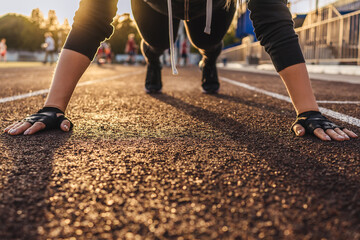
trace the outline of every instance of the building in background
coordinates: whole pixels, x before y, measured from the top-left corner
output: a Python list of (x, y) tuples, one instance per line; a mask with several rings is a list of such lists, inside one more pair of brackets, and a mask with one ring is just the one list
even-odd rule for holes
[(340, 0), (338, 1), (337, 1), (333, 4), (336, 9), (340, 12), (351, 12), (355, 11), (360, 10), (360, 0)]
[[(340, 0), (333, 3), (312, 11), (306, 14), (298, 15), (294, 15), (294, 21), (296, 28), (296, 32), (299, 36), (299, 41), (305, 57), (308, 63), (321, 64), (345, 64), (360, 65), (360, 0)], [(237, 36), (243, 40), (241, 45), (224, 50), (220, 59), (226, 59), (227, 62), (233, 61), (245, 63), (250, 63), (249, 59), (254, 60), (251, 63), (271, 63), (270, 58), (254, 37), (252, 25), (249, 16), (248, 10), (242, 10), (238, 18), (238, 25)], [(254, 59), (259, 59), (255, 62)]]

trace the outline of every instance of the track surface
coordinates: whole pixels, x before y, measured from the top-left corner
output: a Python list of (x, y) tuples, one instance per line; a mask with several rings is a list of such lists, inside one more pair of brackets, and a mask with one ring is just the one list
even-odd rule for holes
[[(77, 88), (66, 113), (76, 125), (71, 134), (58, 131), (44, 132), (38, 135), (13, 137), (0, 134), (0, 239), (254, 239), (360, 239), (360, 140), (324, 143), (312, 137), (296, 138), (288, 130), (296, 115), (289, 103), (223, 82), (220, 95), (205, 95), (200, 92), (201, 72), (194, 68), (182, 68), (178, 77), (171, 76), (169, 69), (163, 69), (164, 94), (146, 95), (143, 90), (145, 71), (144, 67), (106, 66), (102, 68), (92, 65), (80, 82), (107, 79)], [(17, 95), (48, 88), (53, 67), (38, 67), (18, 68), (0, 69), (0, 98)], [(1, 128), (41, 108), (45, 95), (32, 97), (0, 104)], [(312, 83), (318, 100), (344, 100), (359, 101), (360, 85), (318, 81)], [(226, 71), (220, 71), (222, 76), (286, 96), (286, 90), (278, 77)], [(360, 119), (360, 106), (355, 104), (321, 104), (327, 108)], [(360, 128), (336, 121), (360, 134)], [(120, 75), (112, 80), (108, 78)]]

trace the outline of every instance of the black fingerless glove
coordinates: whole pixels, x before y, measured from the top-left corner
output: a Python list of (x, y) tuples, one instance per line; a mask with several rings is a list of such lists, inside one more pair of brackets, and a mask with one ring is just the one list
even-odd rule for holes
[(38, 113), (28, 116), (22, 121), (27, 122), (33, 124), (36, 122), (40, 122), (44, 123), (46, 127), (45, 128), (44, 130), (47, 130), (59, 128), (63, 120), (68, 120), (70, 123), (70, 130), (72, 129), (73, 125), (70, 120), (63, 115), (62, 115), (58, 117), (57, 114), (58, 113), (64, 114), (64, 112), (57, 108), (53, 107), (45, 107), (41, 109), (37, 112)]
[(292, 124), (291, 129), (294, 133), (294, 131), (293, 127), (297, 124), (298, 124), (302, 125), (305, 129), (307, 134), (308, 133), (313, 134), (314, 130), (318, 128), (322, 128), (325, 132), (328, 129), (333, 129), (338, 128), (342, 130), (344, 128), (338, 126), (330, 121), (319, 112), (317, 111), (307, 111), (309, 112), (305, 112), (298, 115), (296, 121)]

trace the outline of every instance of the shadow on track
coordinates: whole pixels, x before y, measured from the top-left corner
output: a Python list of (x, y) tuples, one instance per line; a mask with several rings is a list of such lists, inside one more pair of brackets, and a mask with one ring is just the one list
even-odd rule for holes
[[(288, 226), (295, 236), (305, 236), (309, 234), (315, 239), (324, 237), (334, 239), (351, 239), (356, 236), (359, 220), (358, 216), (360, 197), (360, 182), (357, 173), (360, 168), (360, 156), (358, 152), (359, 141), (355, 140), (345, 143), (333, 142), (325, 143), (312, 137), (296, 138), (290, 134), (279, 134), (278, 128), (279, 124), (276, 119), (282, 112), (272, 106), (269, 112), (269, 116), (261, 116), (261, 112), (252, 111), (253, 118), (265, 118), (268, 125), (254, 126), (242, 116), (235, 120), (228, 117), (226, 113), (217, 113), (190, 104), (180, 99), (164, 94), (150, 95), (156, 99), (177, 109), (207, 124), (229, 136), (236, 144), (246, 147), (248, 153), (255, 157), (253, 167), (258, 168), (258, 176), (265, 185), (274, 183), (276, 189), (261, 193), (255, 201), (264, 204), (264, 211), (270, 212), (270, 218), (275, 222), (283, 222), (277, 226), (280, 232), (284, 231), (284, 226)], [(228, 96), (219, 96), (219, 98), (247, 105), (261, 107), (256, 103), (242, 100)], [(334, 228), (340, 231), (329, 231), (330, 226)], [(286, 205), (288, 209), (284, 212), (282, 205)], [(238, 158), (238, 164), (243, 164), (242, 160)], [(249, 185), (253, 180), (247, 179)]]
[(41, 227), (45, 225), (47, 220), (45, 214), (47, 209), (49, 209), (48, 200), (52, 194), (50, 191), (49, 183), (52, 178), (54, 155), (57, 149), (65, 144), (71, 135), (71, 133), (65, 133), (57, 131), (42, 133), (32, 136), (10, 136), (3, 133), (0, 137), (1, 148), (6, 150), (2, 153), (3, 159), (1, 163), (2, 177), (0, 184), (0, 239), (39, 239), (39, 234), (41, 234)]

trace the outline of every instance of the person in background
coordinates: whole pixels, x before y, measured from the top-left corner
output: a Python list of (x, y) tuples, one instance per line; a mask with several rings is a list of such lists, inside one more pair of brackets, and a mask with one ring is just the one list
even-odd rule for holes
[(7, 53), (7, 49), (6, 40), (5, 38), (2, 38), (0, 44), (0, 62), (1, 60), (5, 62), (7, 61), (6, 55)]
[(188, 51), (187, 40), (185, 37), (181, 46), (181, 57), (183, 60), (183, 66), (187, 66), (188, 56)]
[(106, 42), (105, 47), (105, 53), (106, 61), (109, 65), (110, 64), (112, 63), (112, 54), (111, 47), (110, 43)]
[(51, 65), (54, 61), (55, 45), (55, 41), (53, 37), (52, 38), (52, 33), (48, 32), (44, 34), (45, 38), (45, 44), (44, 42), (43, 46), (45, 50), (45, 57), (43, 62), (45, 65), (48, 61), (48, 57), (50, 56), (50, 63)]
[(129, 55), (128, 56), (126, 62), (129, 62), (127, 63), (131, 64), (135, 63), (135, 57), (138, 47), (135, 41), (135, 34), (132, 33), (128, 35), (128, 39), (125, 48), (125, 53)]

